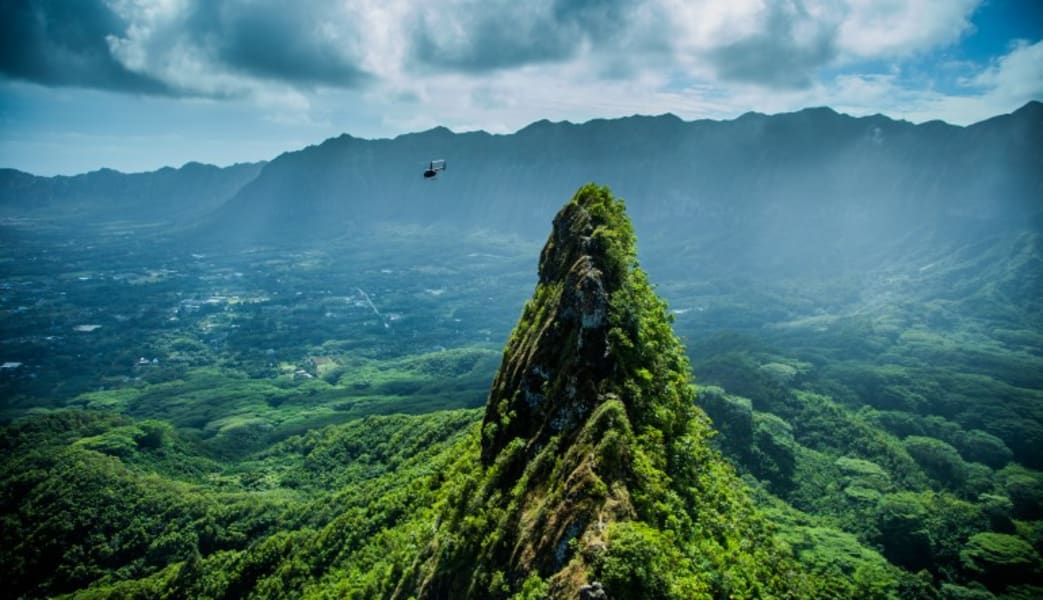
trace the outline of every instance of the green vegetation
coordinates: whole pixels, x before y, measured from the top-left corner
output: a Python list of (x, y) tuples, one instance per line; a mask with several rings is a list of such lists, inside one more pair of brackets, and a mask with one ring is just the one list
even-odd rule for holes
[[(799, 510), (807, 524), (852, 536), (863, 548), (876, 550), (903, 574), (887, 593), (907, 597), (1034, 597), (1040, 589), (1038, 528), (1043, 497), (1039, 492), (1039, 437), (1043, 358), (1024, 344), (1041, 328), (1038, 297), (1027, 297), (1013, 284), (1039, 261), (1016, 253), (1014, 259), (985, 264), (967, 255), (956, 280), (953, 270), (920, 272), (904, 281), (890, 273), (890, 302), (862, 304), (858, 311), (800, 320), (788, 315), (771, 328), (705, 338), (693, 345), (694, 369), (703, 383), (696, 396), (721, 432), (715, 443), (761, 490), (768, 500)], [(827, 292), (804, 280), (798, 293), (779, 293), (771, 299), (780, 313), (799, 313), (803, 295)], [(981, 304), (982, 290), (966, 281), (1010, 282), (991, 286), (992, 302)], [(682, 334), (704, 316), (688, 312), (677, 320)], [(818, 565), (828, 544), (798, 554)], [(869, 274), (860, 282), (868, 298), (880, 284)], [(1006, 559), (1019, 562), (1018, 577), (1007, 576)], [(789, 539), (802, 539), (785, 526), (781, 535)], [(945, 301), (925, 300), (930, 294), (944, 295)], [(894, 292), (896, 278), (903, 294)], [(686, 295), (681, 285), (675, 296)]]
[(657, 297), (637, 264), (634, 235), (621, 203), (604, 188), (591, 185), (580, 189), (558, 215), (541, 257), (538, 285), (510, 338), (486, 407), (480, 460), (448, 496), (439, 514), (439, 529), (406, 581), (424, 597), (508, 598), (524, 592), (534, 574), (544, 581), (551, 598), (575, 598), (583, 585), (599, 580), (613, 598), (805, 597), (820, 584), (802, 572), (785, 545), (777, 540), (730, 467), (709, 444), (711, 433), (706, 417), (695, 407), (687, 358), (670, 325), (665, 304)]
[[(430, 229), (351, 235), (322, 249), (258, 248), (226, 254), (141, 241), (120, 228), (65, 237), (42, 231), (0, 238), (3, 363), (0, 373), (0, 577), (12, 597), (411, 597), (541, 598), (568, 594), (596, 579), (620, 597), (1032, 598), (1043, 595), (1043, 373), (1039, 235), (1026, 233), (971, 250), (950, 251), (828, 281), (808, 276), (747, 281), (675, 254), (642, 260), (675, 311), (669, 312), (636, 265), (634, 237), (619, 203), (600, 188), (585, 188), (577, 197), (591, 217), (585, 234), (605, 262), (594, 266), (610, 299), (603, 314), (611, 369), (580, 322), (597, 323), (597, 285), (572, 271), (576, 256), (540, 262), (562, 277), (541, 277), (513, 332), (509, 330), (532, 286), (533, 243)], [(668, 318), (689, 347), (696, 385)], [(575, 301), (574, 323), (562, 327), (559, 308)]]
[[(86, 588), (86, 598), (125, 593), (156, 595), (173, 593), (181, 597), (222, 597), (240, 595), (252, 589), (261, 596), (283, 586), (299, 589), (322, 574), (331, 581), (343, 578), (356, 597), (368, 597), (383, 566), (400, 557), (383, 555), (385, 546), (399, 540), (381, 538), (381, 531), (415, 511), (418, 515), (432, 498), (428, 485), (462, 445), (475, 418), (474, 412), (459, 411), (415, 417), (372, 417), (290, 438), (247, 461), (232, 463), (211, 461), (178, 433), (165, 430), (159, 440), (147, 436), (148, 425), (102, 413), (67, 412), (29, 420), (5, 430), (2, 442), (7, 458), (2, 472), (4, 525), (0, 561), (4, 565), (8, 594), (34, 596), (60, 594)], [(132, 449), (122, 442), (140, 432)]]

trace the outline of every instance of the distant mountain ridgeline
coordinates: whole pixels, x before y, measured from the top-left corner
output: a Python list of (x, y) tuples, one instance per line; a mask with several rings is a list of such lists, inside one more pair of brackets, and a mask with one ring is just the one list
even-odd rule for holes
[[(442, 127), (389, 140), (362, 140), (346, 135), (274, 159), (215, 214), (214, 227), (207, 234), (245, 242), (274, 242), (331, 237), (373, 222), (445, 223), (458, 227), (480, 227), (534, 237), (544, 231), (560, 199), (584, 181), (603, 181), (625, 200), (637, 226), (650, 233), (645, 248), (710, 245), (723, 257), (747, 256), (752, 263), (782, 264), (793, 259), (821, 261), (916, 236), (956, 235), (1009, 223), (1021, 224), (1041, 207), (1043, 175), (1043, 104), (1032, 102), (1017, 112), (963, 128), (936, 122), (915, 125), (881, 116), (854, 118), (822, 108), (771, 116), (750, 113), (732, 121), (683, 121), (672, 115), (591, 121), (584, 124), (537, 122), (509, 136), (478, 132), (455, 134)], [(450, 169), (435, 181), (424, 181), (420, 172), (432, 158), (446, 158)]]
[(243, 185), (256, 177), (265, 163), (241, 163), (224, 168), (192, 162), (177, 169), (168, 167), (152, 172), (125, 174), (108, 168), (74, 176), (41, 177), (11, 169), (0, 169), (0, 216), (7, 219), (30, 219), (53, 223), (74, 223), (79, 225), (113, 221), (137, 224), (181, 224), (192, 223), (214, 210), (236, 193)]
[[(750, 113), (730, 121), (684, 121), (672, 115), (595, 120), (582, 124), (539, 121), (509, 136), (475, 132), (455, 134), (443, 127), (390, 139), (364, 140), (346, 134), (263, 163), (222, 168), (194, 164), (142, 174), (125, 175), (105, 170), (74, 177), (39, 178), (12, 171), (0, 172), (0, 206), (8, 214), (66, 212), (150, 222), (160, 219), (196, 223), (194, 241), (242, 244), (311, 244), (383, 222), (447, 226), (457, 230), (480, 228), (539, 239), (562, 198), (584, 182), (601, 181), (624, 199), (637, 227), (648, 232), (641, 251), (651, 266), (682, 255), (706, 265), (724, 263), (772, 273), (793, 266), (829, 270), (876, 258), (880, 253), (917, 251), (924, 241), (974, 239), (1011, 227), (1039, 231), (1043, 185), (1043, 104), (1033, 101), (1016, 112), (962, 128), (936, 121), (916, 125), (878, 115), (856, 119), (822, 107), (772, 116)], [(420, 176), (431, 159), (447, 159), (449, 169), (432, 182)]]

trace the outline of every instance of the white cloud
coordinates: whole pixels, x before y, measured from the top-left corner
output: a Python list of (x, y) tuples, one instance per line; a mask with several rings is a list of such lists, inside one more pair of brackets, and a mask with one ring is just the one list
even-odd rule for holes
[(878, 111), (917, 122), (938, 119), (956, 124), (967, 125), (1000, 114), (1012, 112), (1030, 101), (1043, 99), (1043, 41), (1031, 45), (1025, 42), (1015, 43), (1009, 53), (995, 60), (985, 69), (965, 82), (967, 87), (963, 94), (943, 93), (933, 89), (907, 89), (894, 80), (882, 82), (875, 97), (865, 98), (864, 106), (876, 106)]
[[(781, 2), (738, 0), (729, 3), (681, 0), (649, 0), (629, 10), (624, 43), (580, 46), (551, 61), (544, 56), (529, 64), (432, 72), (417, 71), (410, 62), (406, 35), (378, 43), (395, 50), (381, 52), (394, 57), (367, 96), (374, 102), (391, 97), (411, 96), (417, 102), (387, 111), (386, 126), (398, 132), (441, 123), (461, 129), (478, 125), (490, 131), (514, 130), (538, 118), (583, 120), (623, 114), (673, 112), (687, 118), (734, 116), (748, 110), (775, 112), (827, 104), (859, 114), (885, 112), (917, 115), (940, 95), (904, 89), (897, 68), (881, 73), (838, 75), (826, 81), (818, 75), (823, 69), (869, 60), (886, 60), (897, 64), (903, 56), (923, 54), (958, 41), (971, 28), (969, 18), (980, 0), (904, 0), (881, 2), (812, 0)], [(458, 16), (463, 10), (492, 12), (492, 6), (449, 0), (416, 8), (417, 19), (438, 10), (439, 35), (463, 44), (483, 15)], [(520, 31), (532, 26), (548, 3), (534, 3), (512, 12)], [(391, 3), (382, 18), (393, 23), (401, 17), (401, 3)], [(608, 67), (625, 59), (640, 68), (613, 70)], [(722, 62), (721, 47), (734, 47), (730, 65)]]
[(1030, 100), (1043, 97), (1043, 41), (1031, 45), (1024, 41), (1019, 41), (1013, 47), (1011, 52), (995, 61), (991, 66), (972, 80), (972, 84), (986, 89), (988, 95), (999, 101), (1022, 104)]
[[(417, 56), (409, 50), (409, 31), (389, 35), (372, 45), (389, 58), (367, 98), (412, 97), (416, 102), (399, 110), (389, 108), (385, 121), (392, 130), (405, 131), (419, 123), (465, 128), (477, 125), (492, 131), (514, 130), (538, 118), (584, 120), (595, 117), (637, 113), (673, 112), (687, 118), (734, 116), (750, 110), (774, 112), (828, 104), (856, 113), (887, 112), (921, 116), (919, 107), (942, 106), (934, 100), (942, 95), (905, 88), (896, 65), (888, 71), (823, 78), (823, 72), (874, 61), (900, 65), (903, 59), (919, 57), (954, 44), (971, 31), (970, 17), (981, 0), (891, 0), (872, 2), (861, 0), (791, 0), (771, 3), (765, 0), (647, 0), (627, 8), (625, 26), (608, 40), (589, 39), (586, 44), (535, 55), (530, 63), (518, 57), (526, 49), (511, 45), (504, 61), (433, 72), (417, 69)], [(498, 4), (450, 0), (413, 7), (412, 18), (439, 27), (433, 34), (452, 43), (429, 47), (449, 52), (460, 63), (466, 50), (483, 50), (469, 45), (477, 28), (502, 9)], [(537, 1), (508, 12), (517, 31), (530, 31), (553, 4)], [(387, 33), (402, 25), (402, 2), (392, 2), (382, 15), (384, 27), (370, 29)], [(911, 103), (910, 107), (897, 104), (898, 98)]]
[(107, 36), (110, 50), (124, 67), (189, 93), (217, 96), (238, 96), (276, 83), (310, 90), (313, 86), (357, 87), (369, 80), (394, 86), (409, 78), (428, 78), (441, 71), (484, 77), (493, 72), (540, 66), (552, 77), (556, 64), (580, 63), (600, 78), (631, 78), (644, 71), (683, 75), (691, 80), (739, 80), (771, 87), (808, 86), (821, 68), (858, 61), (901, 57), (954, 43), (971, 28), (969, 18), (981, 0), (660, 0), (591, 2), (571, 0), (539, 0), (532, 2), (479, 2), (464, 0), (417, 3), (404, 0), (319, 0), (298, 4), (237, 0), (216, 4), (198, 0), (110, 0), (110, 7), (128, 23), (124, 34)]
[(995, 60), (981, 72), (965, 81), (965, 90), (960, 93), (946, 93), (932, 87), (912, 87), (903, 81), (897, 69), (887, 73), (867, 74), (846, 74), (818, 83), (813, 89), (791, 94), (777, 93), (766, 99), (758, 99), (758, 92), (754, 90), (730, 95), (729, 102), (740, 106), (747, 103), (765, 112), (794, 110), (811, 105), (828, 105), (839, 111), (857, 115), (880, 113), (893, 117), (918, 122), (940, 120), (959, 125), (967, 125), (1001, 114), (1012, 112), (1030, 101), (1043, 99), (1043, 41), (1032, 45), (1021, 42), (1014, 45), (1009, 53)]
[(970, 17), (983, 0), (847, 0), (841, 10), (844, 15), (839, 28), (839, 45), (846, 56), (853, 58), (868, 59), (896, 57), (928, 50), (956, 42), (965, 33), (971, 29)]

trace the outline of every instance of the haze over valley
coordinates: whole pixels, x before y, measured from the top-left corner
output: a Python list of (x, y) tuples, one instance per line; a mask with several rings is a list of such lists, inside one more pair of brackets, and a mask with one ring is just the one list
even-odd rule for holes
[(1043, 21), (1031, 3), (784, 3), (556, 2), (514, 5), (220, 2), (63, 4), (34, 0), (6, 4), (0, 63), (0, 580), (13, 598), (704, 599), (718, 598), (1023, 599), (1043, 597), (1043, 65)]

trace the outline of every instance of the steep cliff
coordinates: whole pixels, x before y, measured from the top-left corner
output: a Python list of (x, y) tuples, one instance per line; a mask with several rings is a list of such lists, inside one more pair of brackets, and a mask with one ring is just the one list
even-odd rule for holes
[(405, 598), (419, 590), (420, 597), (685, 598), (736, 596), (801, 596), (805, 581), (752, 508), (742, 483), (707, 443), (711, 431), (704, 415), (694, 406), (687, 359), (670, 326), (665, 304), (657, 298), (637, 263), (633, 230), (622, 204), (603, 187), (585, 185), (558, 214), (540, 260), (538, 284), (506, 346), (502, 363), (491, 389), (483, 421), (480, 458), (466, 482), (447, 494), (434, 537), (401, 583), (398, 594)]

